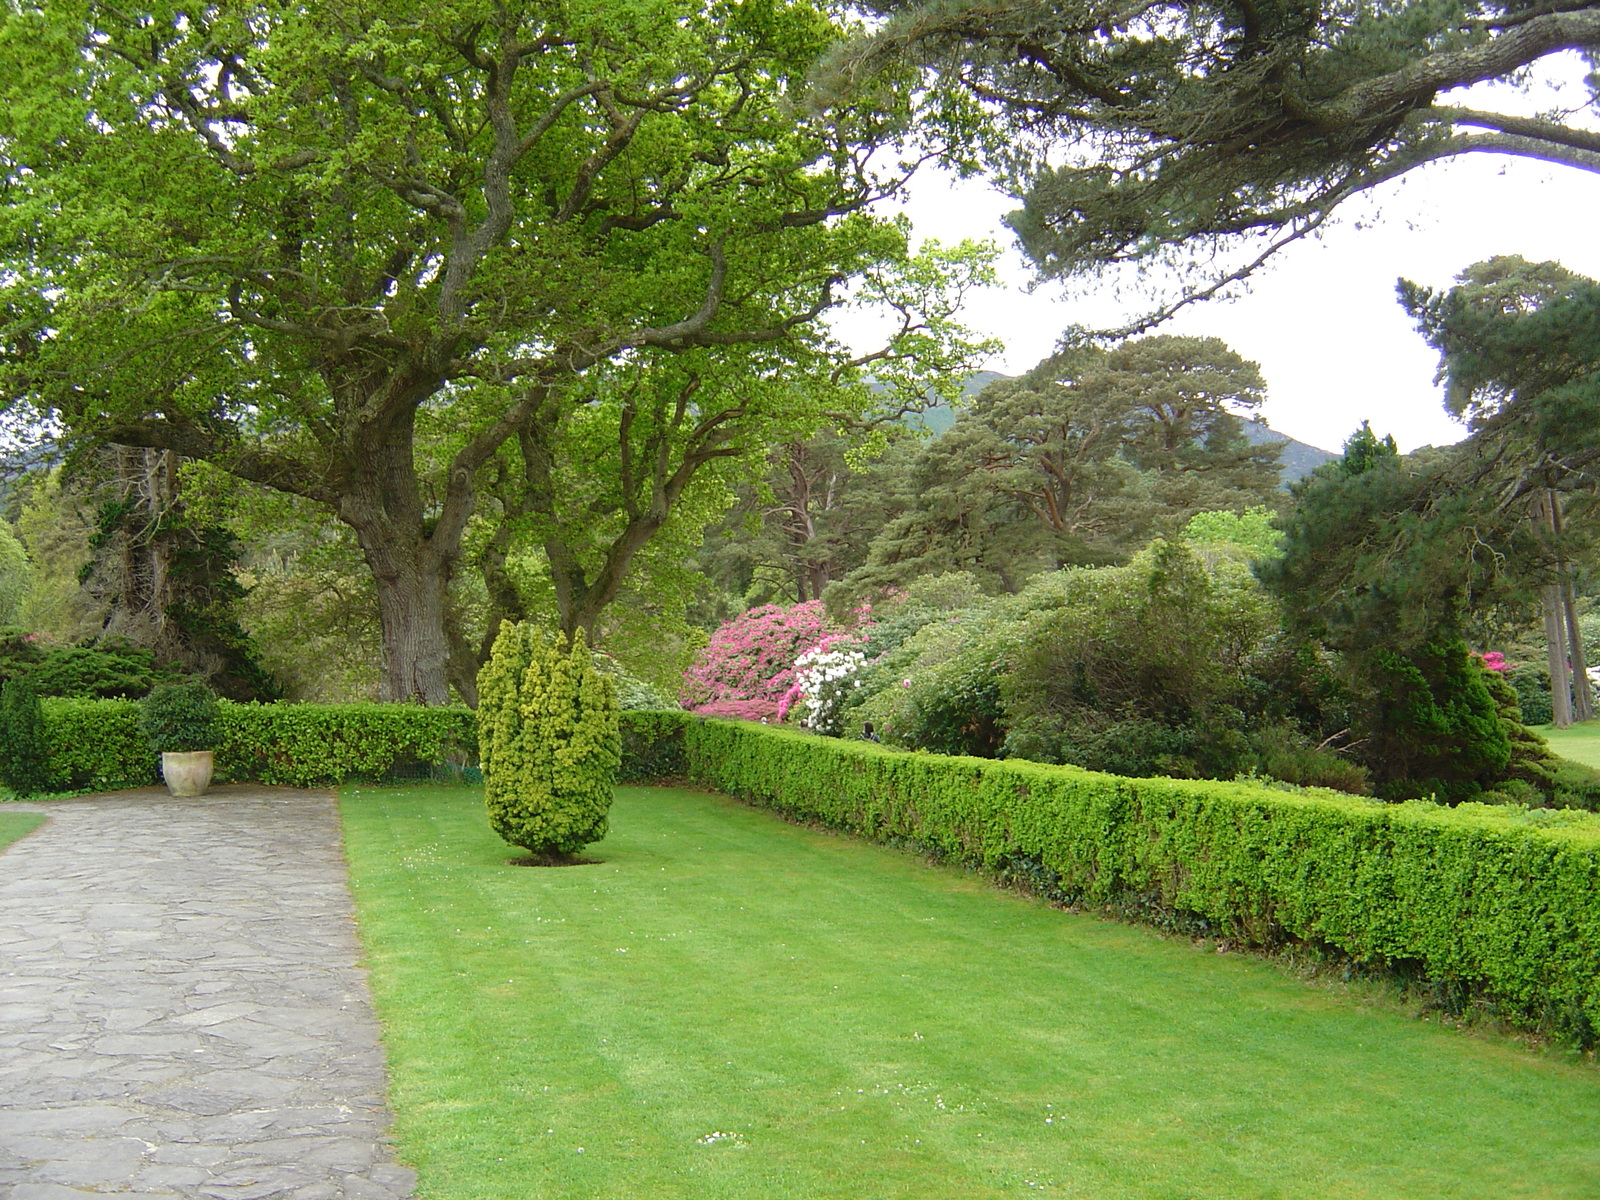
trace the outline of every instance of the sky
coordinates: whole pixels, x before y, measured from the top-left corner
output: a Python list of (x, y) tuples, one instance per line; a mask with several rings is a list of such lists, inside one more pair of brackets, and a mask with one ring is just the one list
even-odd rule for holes
[[(1262, 414), (1271, 427), (1309, 444), (1336, 451), (1364, 419), (1379, 435), (1392, 434), (1402, 450), (1453, 443), (1466, 433), (1442, 408), (1442, 390), (1433, 382), (1438, 362), (1394, 297), (1398, 277), (1437, 288), (1449, 286), (1465, 266), (1496, 255), (1520, 255), (1532, 261), (1554, 260), (1581, 274), (1600, 277), (1600, 175), (1498, 156), (1470, 155), (1417, 170), (1345, 205), (1318, 240), (1303, 240), (1284, 251), (1234, 300), (1193, 305), (1153, 332), (1216, 336), (1262, 368), (1269, 390)], [(906, 207), (916, 239), (992, 238), (1006, 250), (1000, 268), (1005, 286), (974, 298), (963, 317), (975, 330), (1004, 340), (1007, 349), (988, 366), (1007, 375), (1021, 373), (1049, 354), (1064, 327), (1074, 324), (1114, 328), (1140, 308), (1109, 293), (1049, 283), (1027, 290), (1033, 276), (1000, 219), (1019, 205), (981, 180), (962, 181), (932, 172), (915, 180)], [(1548, 93), (1509, 97), (1517, 109), (1546, 107)], [(1553, 86), (1571, 87), (1576, 73), (1571, 67)], [(1489, 88), (1471, 89), (1471, 101), (1481, 107)], [(1505, 109), (1506, 88), (1492, 96)]]

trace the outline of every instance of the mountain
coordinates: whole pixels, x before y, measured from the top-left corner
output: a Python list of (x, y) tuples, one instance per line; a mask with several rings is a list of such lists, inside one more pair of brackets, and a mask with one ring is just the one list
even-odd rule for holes
[(1278, 442), (1285, 444), (1280, 456), (1281, 470), (1281, 486), (1285, 487), (1306, 477), (1321, 465), (1339, 459), (1339, 455), (1296, 440), (1270, 428), (1262, 421), (1246, 420), (1242, 429), (1246, 437), (1254, 445)]
[[(1262, 421), (1246, 420), (1243, 424), (1243, 433), (1253, 446), (1276, 441), (1285, 444), (1280, 459), (1282, 466), (1280, 481), (1285, 488), (1307, 476), (1319, 466), (1336, 459), (1340, 456), (1299, 441), (1272, 429)], [(935, 436), (941, 435), (952, 426), (956, 418), (956, 411), (942, 403), (935, 403), (921, 413), (906, 417), (908, 423), (920, 425)], [(962, 396), (971, 398), (991, 383), (1009, 377), (993, 371), (985, 371), (972, 374), (963, 387)]]

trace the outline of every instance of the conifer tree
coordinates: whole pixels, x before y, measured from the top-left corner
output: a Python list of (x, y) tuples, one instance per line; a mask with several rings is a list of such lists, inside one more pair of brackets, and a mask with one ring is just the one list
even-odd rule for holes
[(581, 630), (566, 648), (527, 626), (505, 622), (480, 678), (480, 740), (490, 826), (507, 841), (526, 849), (535, 860), (553, 863), (572, 858), (583, 846), (605, 837), (616, 771), (621, 760), (615, 682), (597, 670)]

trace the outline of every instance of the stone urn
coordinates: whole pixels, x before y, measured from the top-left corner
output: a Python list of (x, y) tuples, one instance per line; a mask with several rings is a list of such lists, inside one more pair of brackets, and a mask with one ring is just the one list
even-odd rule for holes
[(175, 797), (195, 797), (205, 794), (211, 781), (214, 767), (213, 754), (211, 750), (182, 752), (163, 752), (161, 756), (162, 762), (162, 774), (171, 795)]

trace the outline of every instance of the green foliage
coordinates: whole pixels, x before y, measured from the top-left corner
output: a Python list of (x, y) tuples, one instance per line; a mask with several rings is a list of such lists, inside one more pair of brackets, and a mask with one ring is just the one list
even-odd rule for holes
[(55, 698), (42, 701), (48, 736), (48, 791), (93, 792), (145, 786), (157, 782), (158, 760), (142, 727), (140, 702), (134, 700)]
[(79, 576), (92, 557), (89, 541), (93, 527), (80, 495), (63, 486), (59, 469), (45, 475), (27, 478), (18, 520), (18, 535), (26, 548), (31, 567), (31, 586), (17, 619), (26, 628), (68, 642), (95, 636), (103, 626), (105, 607), (81, 588)]
[(499, 835), (538, 858), (552, 860), (570, 856), (604, 835), (621, 753), (614, 680), (597, 670), (581, 632), (566, 650), (550, 642), (542, 631), (504, 621), (489, 660), (479, 675), (479, 719), (484, 729), (481, 756), (490, 825)]
[(1155, 336), (1128, 340), (1108, 349), (1080, 347), (1052, 356), (1020, 378), (994, 381), (971, 400), (951, 429), (900, 470), (898, 513), (892, 513), (845, 587), (857, 596), (903, 586), (917, 574), (969, 570), (991, 590), (1015, 591), (1032, 575), (1065, 565), (1121, 562), (1153, 535), (1173, 535), (1199, 511), (1258, 509), (1278, 492), (1280, 444), (1250, 445), (1240, 419), (1260, 406), (1265, 390), (1258, 368), (1214, 338)]
[(1117, 778), (1066, 767), (906, 753), (858, 742), (820, 739), (745, 723), (686, 720), (684, 741), (690, 779), (788, 815), (884, 840), (903, 840), (998, 873), (1024, 869), (1055, 897), (1214, 932), (1253, 946), (1297, 941), (1332, 947), (1363, 964), (1412, 964), (1443, 996), (1488, 1006), (1505, 1018), (1591, 1044), (1600, 1028), (1600, 820), (1588, 814), (1468, 804), (1451, 809), (1419, 801), (1396, 806), (1325, 791), (1281, 791), (1250, 783)]
[(619, 662), (608, 654), (594, 652), (595, 668), (612, 679), (615, 689), (619, 711), (658, 711), (678, 708), (677, 701), (665, 696), (648, 682), (632, 674)]
[(1522, 718), (1527, 725), (1536, 726), (1548, 725), (1553, 718), (1549, 670), (1540, 663), (1526, 662), (1513, 667), (1506, 678), (1514, 691)]
[(1460, 639), (1430, 643), (1408, 653), (1381, 649), (1373, 657), (1374, 704), (1370, 714), (1368, 759), (1378, 777), (1379, 794), (1391, 799), (1432, 795), (1446, 803), (1468, 799), (1504, 776), (1511, 759), (1511, 741), (1483, 677), (1485, 673), (1471, 658), (1464, 643)]
[[(665, 565), (727, 506), (730, 482), (761, 468), (765, 447), (870, 403), (857, 365), (818, 318), (833, 306), (900, 307), (906, 323), (878, 361), (889, 376), (962, 365), (981, 351), (952, 317), (962, 291), (982, 281), (989, 252), (911, 253), (904, 225), (874, 209), (925, 159), (971, 140), (970, 108), (942, 105), (935, 121), (917, 124), (918, 89), (822, 116), (795, 102), (808, 65), (847, 28), (833, 4), (578, 0), (557, 5), (239, 5), (178, 16), (39, 5), (11, 12), (0, 28), (0, 139), (8, 149), (6, 231), (0, 238), (4, 391), (60, 418), (78, 442), (140, 440), (306, 500), (351, 527), (377, 570), (388, 698), (447, 703), (445, 586), (476, 555), (479, 519), (497, 558), (513, 546), (543, 546), (562, 629), (603, 633), (603, 616), (660, 537)], [(661, 589), (669, 617), (681, 601), (682, 570)], [(166, 120), (174, 79), (190, 97)]]
[(1181, 530), (1182, 539), (1205, 551), (1216, 552), (1231, 550), (1248, 560), (1273, 558), (1281, 552), (1282, 534), (1273, 524), (1273, 513), (1262, 504), (1241, 511), (1211, 510), (1197, 512)]
[(1016, 596), (980, 601), (956, 612), (934, 613), (909, 604), (880, 606), (888, 637), (868, 626), (866, 652), (878, 660), (868, 675), (859, 717), (873, 721), (893, 744), (941, 752), (1071, 763), (1124, 774), (1228, 777), (1261, 764), (1251, 745), (1251, 733), (1292, 724), (1322, 732), (1314, 698), (1273, 710), (1274, 689), (1256, 671), (1271, 666), (1279, 681), (1304, 673), (1297, 662), (1278, 663), (1271, 656), (1279, 618), (1273, 603), (1234, 555), (1215, 555), (1210, 565), (1185, 542), (1156, 541), (1125, 567), (1077, 568), (1040, 576)]
[(683, 728), (691, 717), (680, 710), (647, 711), (634, 709), (620, 711), (619, 716), (620, 747), (619, 783), (641, 783), (680, 779), (685, 771)]
[[(1514, 103), (1497, 105), (1570, 46), (1594, 47), (1594, 6), (1584, 0), (1549, 8), (1504, 0), (1362, 2), (1321, 6), (1224, 0), (1172, 0), (1157, 7), (1107, 10), (1073, 0), (994, 4), (979, 0), (868, 0), (866, 8), (892, 16), (832, 53), (821, 69), (824, 95), (860, 95), (884, 69), (930, 68), (943, 86), (972, 94), (997, 114), (1005, 135), (990, 144), (990, 165), (1026, 207), (1007, 218), (1026, 253), (1047, 276), (1094, 277), (1116, 263), (1171, 270), (1183, 292), (1163, 312), (1249, 275), (1277, 250), (1315, 232), (1345, 200), (1429, 162), (1471, 153), (1519, 156), (1593, 172), (1599, 166), (1583, 115), (1600, 93), (1600, 77), (1592, 73), (1577, 87), (1589, 93), (1529, 118)], [(1466, 85), (1493, 83), (1465, 109), (1454, 100)]]
[(474, 713), (462, 707), (367, 703), (327, 704), (236, 704), (223, 701), (218, 712), (219, 743), (216, 752), (218, 778), (228, 781), (249, 780), (268, 784), (301, 787), (335, 784), (352, 779), (379, 780), (419, 763), (435, 766), (471, 764), (476, 760), (477, 724)]
[(141, 702), (141, 727), (154, 752), (188, 752), (214, 749), (218, 741), (216, 697), (205, 684), (197, 680), (160, 685)]
[[(230, 488), (229, 509), (247, 547), (237, 574), (248, 592), (240, 605), (241, 620), (260, 651), (262, 663), (283, 685), (286, 700), (324, 704), (378, 699), (383, 660), (375, 586), (353, 533), (298, 498), (241, 486)], [(207, 486), (229, 488), (225, 476), (219, 483), (213, 471), (204, 478)]]
[(1369, 421), (1364, 420), (1359, 428), (1344, 444), (1341, 457), (1333, 466), (1338, 473), (1345, 476), (1358, 476), (1373, 470), (1395, 465), (1400, 457), (1397, 446), (1392, 435), (1387, 434), (1380, 440), (1371, 429)]
[(47, 734), (42, 707), (37, 693), (26, 679), (10, 679), (0, 689), (0, 781), (18, 796), (27, 796), (46, 790), (48, 782), (47, 761)]
[(20, 677), (31, 672), (42, 660), (53, 644), (39, 634), (18, 626), (0, 627), (0, 680)]
[[(413, 763), (473, 762), (476, 754), (476, 718), (469, 709), (368, 703), (325, 705), (219, 701), (216, 713), (215, 778), (220, 782), (253, 781), (271, 785), (306, 787), (340, 783), (349, 779), (381, 779)], [(141, 725), (141, 704), (130, 700), (47, 699), (43, 702), (48, 744), (48, 790), (84, 792), (143, 786), (156, 781), (157, 760)]]
[(32, 569), (23, 546), (7, 523), (0, 521), (0, 625), (10, 625), (18, 620), (32, 586)]
[(87, 698), (104, 697), (137, 698), (148, 693), (161, 676), (154, 664), (154, 652), (121, 639), (108, 639), (103, 642), (85, 646), (52, 648), (27, 675), (40, 695)]

